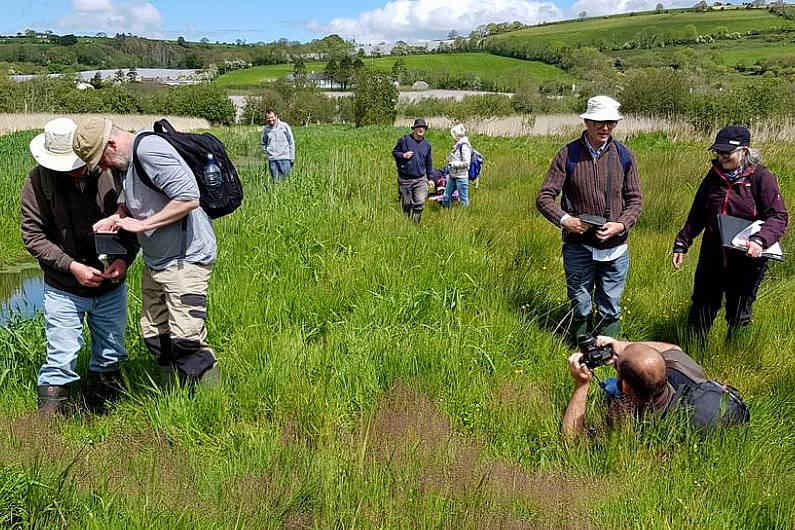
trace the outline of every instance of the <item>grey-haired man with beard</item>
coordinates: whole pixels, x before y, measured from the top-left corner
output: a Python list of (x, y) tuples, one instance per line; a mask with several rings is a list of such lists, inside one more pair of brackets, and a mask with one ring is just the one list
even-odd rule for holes
[[(183, 384), (210, 383), (218, 379), (216, 356), (206, 341), (207, 295), (209, 281), (216, 254), (216, 241), (210, 219), (199, 206), (200, 192), (192, 170), (169, 142), (155, 135), (148, 135), (136, 141), (137, 135), (118, 128), (107, 118), (90, 118), (80, 123), (74, 135), (73, 146), (76, 154), (90, 166), (113, 170), (124, 174), (124, 202), (118, 213), (95, 223), (95, 231), (113, 231), (122, 229), (138, 235), (145, 263), (142, 275), (142, 303), (141, 328), (146, 346), (157, 358), (164, 386), (171, 386), (177, 376)], [(138, 161), (158, 191), (146, 186), (137, 171), (134, 159)]]

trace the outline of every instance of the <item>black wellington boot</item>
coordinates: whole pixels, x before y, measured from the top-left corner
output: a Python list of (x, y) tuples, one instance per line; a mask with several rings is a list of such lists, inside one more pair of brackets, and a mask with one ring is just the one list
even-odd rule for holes
[(108, 405), (117, 400), (123, 394), (124, 390), (123, 381), (119, 370), (104, 372), (98, 372), (89, 370), (84, 383), (83, 395), (86, 406), (91, 412), (98, 413), (103, 413), (107, 411)]
[(38, 401), (38, 413), (45, 416), (52, 416), (59, 413), (64, 413), (68, 400), (68, 391), (65, 386), (47, 385), (40, 385), (37, 387)]

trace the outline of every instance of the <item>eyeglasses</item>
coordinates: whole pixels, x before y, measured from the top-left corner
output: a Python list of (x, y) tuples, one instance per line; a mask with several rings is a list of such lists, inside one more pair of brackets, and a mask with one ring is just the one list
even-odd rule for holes
[(591, 120), (587, 120), (590, 122), (597, 128), (605, 127), (610, 128), (612, 128), (616, 126), (618, 122), (615, 120), (601, 121)]
[(731, 156), (736, 150), (727, 151), (721, 150), (713, 150), (713, 151), (716, 156), (727, 157)]

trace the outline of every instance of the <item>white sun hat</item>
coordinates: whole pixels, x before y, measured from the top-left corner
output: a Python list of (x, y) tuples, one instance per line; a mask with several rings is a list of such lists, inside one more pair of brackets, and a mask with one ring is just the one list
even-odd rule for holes
[(30, 150), (33, 156), (40, 165), (51, 170), (62, 172), (67, 172), (82, 167), (86, 164), (74, 153), (72, 146), (73, 135), (77, 126), (75, 122), (68, 118), (58, 118), (50, 121), (45, 124), (43, 133), (36, 136), (30, 143)]
[(594, 96), (588, 100), (586, 113), (580, 115), (581, 118), (596, 121), (618, 121), (624, 119), (618, 110), (620, 106), (619, 102), (607, 96)]
[(464, 125), (462, 124), (457, 124), (450, 129), (451, 136), (455, 139), (457, 139), (466, 135), (466, 130)]

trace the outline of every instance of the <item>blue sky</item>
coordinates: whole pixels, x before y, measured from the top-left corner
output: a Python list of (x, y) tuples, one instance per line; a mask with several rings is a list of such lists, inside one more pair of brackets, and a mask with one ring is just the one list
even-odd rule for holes
[[(191, 1), (157, 0), (0, 0), (3, 16), (0, 20), (0, 33), (13, 34), (30, 28), (42, 31), (49, 29), (59, 34), (72, 33), (88, 35), (104, 32), (111, 35), (120, 32), (152, 37), (173, 39), (180, 35), (191, 41), (206, 37), (212, 41), (233, 42), (240, 38), (248, 42), (271, 41), (284, 37), (293, 40), (305, 41), (335, 33), (364, 42), (443, 38), (452, 28), (464, 34), (484, 23), (517, 20), (530, 24), (574, 17), (582, 11), (594, 15), (653, 9), (659, 0), (326, 0), (195, 0)], [(666, 7), (692, 5), (696, 0), (662, 0)]]

